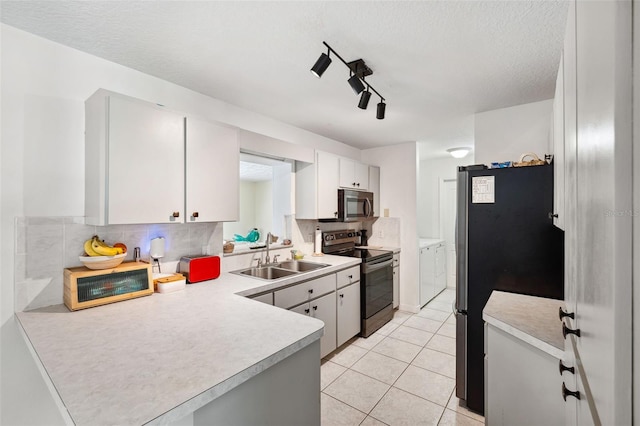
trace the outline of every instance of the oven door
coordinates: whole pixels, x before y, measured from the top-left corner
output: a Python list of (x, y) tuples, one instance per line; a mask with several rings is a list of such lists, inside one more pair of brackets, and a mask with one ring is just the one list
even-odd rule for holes
[(361, 311), (363, 319), (368, 319), (389, 305), (393, 303), (393, 259), (376, 262), (362, 263), (361, 286)]

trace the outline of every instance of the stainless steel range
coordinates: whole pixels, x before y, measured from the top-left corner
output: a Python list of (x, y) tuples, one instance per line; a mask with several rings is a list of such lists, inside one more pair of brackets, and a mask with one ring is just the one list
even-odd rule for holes
[(323, 253), (335, 255), (354, 257), (361, 259), (360, 273), (361, 299), (361, 335), (366, 338), (393, 318), (393, 309), (392, 305), (393, 299), (393, 251), (377, 250), (357, 247), (356, 244), (360, 242), (360, 235), (358, 231), (351, 229), (323, 233)]

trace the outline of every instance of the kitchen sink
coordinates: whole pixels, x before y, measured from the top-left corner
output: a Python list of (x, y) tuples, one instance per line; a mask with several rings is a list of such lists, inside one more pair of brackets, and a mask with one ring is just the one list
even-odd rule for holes
[(298, 273), (297, 271), (271, 266), (267, 266), (263, 267), (254, 267), (232, 272), (241, 275), (249, 276), (266, 280), (272, 280), (277, 279), (296, 274)]
[(289, 261), (285, 261), (278, 264), (277, 267), (285, 269), (300, 272), (305, 272), (312, 271), (317, 269), (324, 268), (331, 265), (312, 262), (291, 260)]

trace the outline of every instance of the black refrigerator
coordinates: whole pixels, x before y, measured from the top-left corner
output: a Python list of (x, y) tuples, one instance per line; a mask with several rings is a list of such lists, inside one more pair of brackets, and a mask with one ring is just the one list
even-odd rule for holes
[(457, 181), (456, 268), (456, 396), (465, 401), (468, 408), (484, 415), (484, 328), (482, 312), (493, 290), (498, 290), (557, 299), (564, 299), (564, 232), (553, 225), (551, 215), (553, 211), (553, 165), (488, 169), (481, 166), (459, 167)]

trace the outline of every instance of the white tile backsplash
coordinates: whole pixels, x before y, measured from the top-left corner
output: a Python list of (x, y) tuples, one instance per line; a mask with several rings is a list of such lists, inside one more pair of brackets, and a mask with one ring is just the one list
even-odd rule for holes
[(133, 247), (140, 247), (142, 258), (148, 257), (150, 239), (157, 236), (164, 236), (167, 242), (165, 256), (160, 262), (174, 268), (176, 263), (183, 255), (208, 254), (218, 255), (222, 253), (222, 223), (203, 223), (162, 225), (154, 224), (132, 225), (114, 225), (99, 227), (84, 224), (84, 217), (21, 217), (15, 219), (15, 260), (14, 264), (15, 306), (16, 311), (28, 310), (63, 303), (63, 269), (69, 267), (82, 266), (78, 258), (83, 252), (83, 242), (97, 234), (108, 243), (123, 242), (129, 248), (126, 260), (133, 260)]

